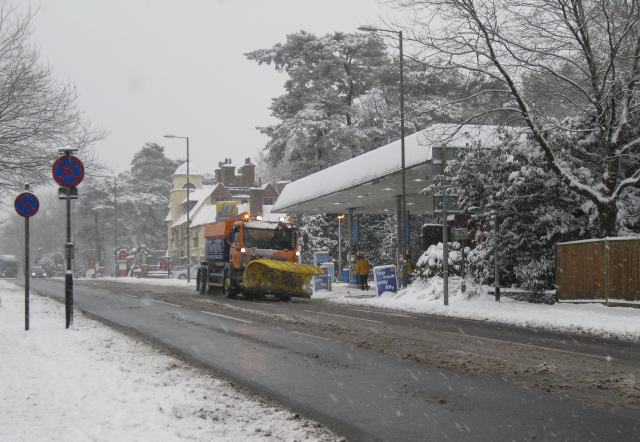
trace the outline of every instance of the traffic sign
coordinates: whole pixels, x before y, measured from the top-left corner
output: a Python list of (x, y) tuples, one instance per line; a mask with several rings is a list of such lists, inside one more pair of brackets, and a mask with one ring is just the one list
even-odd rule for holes
[(52, 174), (55, 181), (61, 186), (69, 188), (75, 187), (82, 182), (84, 175), (84, 165), (80, 159), (72, 155), (64, 155), (57, 158), (52, 167)]
[(78, 199), (78, 190), (77, 188), (59, 187), (58, 190), (58, 198), (61, 199)]
[(25, 218), (29, 218), (37, 213), (39, 208), (39, 201), (35, 194), (28, 192), (23, 192), (17, 196), (14, 202), (14, 207), (17, 213), (21, 216)]

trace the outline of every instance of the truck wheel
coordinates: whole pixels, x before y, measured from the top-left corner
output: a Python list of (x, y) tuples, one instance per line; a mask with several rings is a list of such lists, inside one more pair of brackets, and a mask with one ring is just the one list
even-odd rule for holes
[(224, 272), (223, 281), (223, 285), (222, 289), (225, 296), (230, 299), (235, 299), (236, 297), (236, 292), (234, 288), (232, 286), (231, 277), (231, 273), (230, 271), (226, 271)]
[(200, 289), (201, 277), (201, 272), (202, 271), (198, 270), (196, 278), (196, 293), (201, 293)]
[(279, 295), (279, 300), (283, 302), (290, 302), (291, 300), (291, 296), (285, 295), (281, 295), (280, 297)]

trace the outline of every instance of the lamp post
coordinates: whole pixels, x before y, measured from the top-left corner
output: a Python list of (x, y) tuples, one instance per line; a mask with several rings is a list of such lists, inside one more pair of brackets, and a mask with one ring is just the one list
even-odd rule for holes
[(404, 110), (404, 77), (403, 73), (404, 69), (403, 56), (403, 35), (402, 31), (384, 29), (368, 26), (360, 26), (358, 29), (362, 31), (374, 33), (381, 32), (385, 32), (397, 35), (399, 43), (399, 57), (400, 79), (400, 121), (401, 125), (400, 130), (401, 134), (401, 216), (399, 221), (399, 239), (398, 244), (399, 254), (401, 261), (401, 282), (403, 286), (406, 284), (405, 239), (406, 234), (405, 230), (406, 214), (406, 187), (405, 164), (405, 133)]
[(168, 134), (163, 136), (166, 138), (175, 138), (182, 139), (186, 140), (186, 177), (187, 181), (186, 185), (187, 195), (187, 207), (186, 211), (187, 219), (186, 223), (187, 225), (187, 282), (190, 283), (190, 269), (191, 265), (190, 244), (191, 239), (190, 236), (190, 188), (189, 165), (189, 137), (172, 135), (173, 134)]
[(113, 180), (114, 178), (114, 261), (115, 265), (114, 276), (117, 279), (119, 270), (118, 267), (118, 237), (117, 232), (118, 234), (117, 217), (117, 175), (114, 175)]
[(341, 242), (341, 222), (344, 218), (345, 217), (342, 213), (341, 215), (337, 216), (338, 224), (338, 269), (340, 280), (341, 282), (343, 280), (342, 273), (342, 263)]
[[(103, 178), (113, 178), (113, 199), (114, 221), (114, 265), (115, 263), (114, 272), (114, 277), (118, 278), (118, 230), (117, 207), (117, 175), (112, 176), (114, 177), (109, 176), (99, 175), (93, 175), (94, 177)], [(105, 260), (106, 262), (106, 255)]]

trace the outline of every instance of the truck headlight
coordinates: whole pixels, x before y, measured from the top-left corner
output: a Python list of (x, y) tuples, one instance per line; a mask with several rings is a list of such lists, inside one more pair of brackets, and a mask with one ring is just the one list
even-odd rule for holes
[(244, 254), (245, 252), (246, 254), (246, 248), (244, 247), (243, 246), (240, 250), (240, 252)]
[(296, 256), (300, 256), (300, 251), (297, 250), (295, 253)]

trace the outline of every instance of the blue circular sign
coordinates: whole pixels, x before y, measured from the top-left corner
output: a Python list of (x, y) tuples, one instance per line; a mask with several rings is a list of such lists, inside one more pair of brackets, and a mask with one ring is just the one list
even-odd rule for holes
[(17, 196), (14, 202), (14, 207), (17, 213), (21, 216), (25, 218), (29, 218), (37, 213), (39, 208), (39, 201), (35, 194), (28, 192), (23, 192)]
[(52, 167), (52, 174), (55, 181), (61, 186), (69, 188), (76, 187), (84, 179), (84, 166), (81, 160), (73, 155), (65, 155), (58, 158), (54, 163)]

